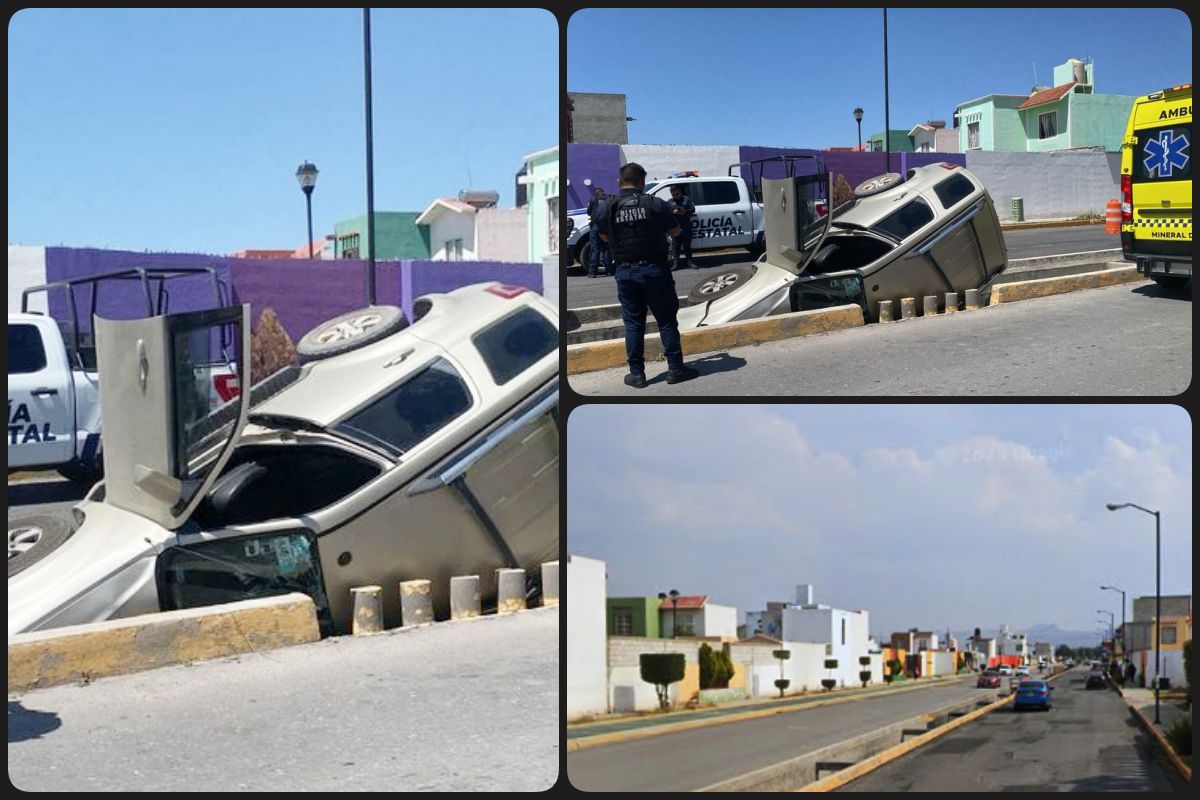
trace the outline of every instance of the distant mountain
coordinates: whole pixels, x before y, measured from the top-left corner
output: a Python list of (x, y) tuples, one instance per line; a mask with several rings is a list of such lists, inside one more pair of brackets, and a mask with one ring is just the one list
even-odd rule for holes
[[(1038, 624), (1024, 629), (1013, 628), (1018, 632), (1026, 633), (1030, 642), (1049, 642), (1057, 648), (1060, 644), (1065, 644), (1071, 648), (1097, 646), (1099, 635), (1094, 632), (1064, 630), (1053, 624)], [(963, 642), (973, 634), (973, 630), (966, 631), (954, 631), (953, 635)], [(998, 633), (998, 628), (983, 628), (982, 632), (984, 636), (995, 637)]]

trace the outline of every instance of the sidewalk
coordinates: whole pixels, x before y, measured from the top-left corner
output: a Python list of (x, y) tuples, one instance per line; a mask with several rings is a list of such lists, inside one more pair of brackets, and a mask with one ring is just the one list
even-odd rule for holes
[(815, 692), (782, 698), (756, 698), (724, 704), (719, 707), (648, 714), (611, 716), (597, 721), (567, 724), (567, 739), (579, 739), (605, 734), (631, 731), (703, 720), (711, 720), (743, 714), (766, 711), (775, 712), (804, 706), (825, 705), (832, 701), (848, 701), (885, 693), (943, 685), (964, 678), (974, 679), (974, 675), (957, 675), (904, 681), (897, 683), (844, 689), (832, 692)]
[[(1154, 717), (1154, 692), (1152, 688), (1122, 687), (1121, 693), (1127, 704), (1137, 708), (1148, 720), (1153, 721)], [(1174, 722), (1185, 717), (1186, 713), (1177, 706), (1180, 700), (1176, 699), (1169, 700), (1163, 697), (1160, 702), (1160, 724), (1156, 726), (1160, 731), (1165, 732)]]

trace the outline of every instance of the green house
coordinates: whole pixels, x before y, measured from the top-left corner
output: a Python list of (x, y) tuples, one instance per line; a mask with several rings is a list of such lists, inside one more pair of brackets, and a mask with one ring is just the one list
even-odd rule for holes
[[(429, 228), (415, 224), (421, 212), (377, 212), (375, 214), (375, 258), (381, 260), (430, 259)], [(367, 216), (364, 214), (335, 224), (335, 258), (366, 258), (368, 253), (367, 246), (368, 241)]]
[(612, 636), (630, 636), (652, 638), (660, 638), (659, 613), (660, 600), (656, 597), (619, 597), (608, 598), (606, 603), (607, 617), (607, 635)]

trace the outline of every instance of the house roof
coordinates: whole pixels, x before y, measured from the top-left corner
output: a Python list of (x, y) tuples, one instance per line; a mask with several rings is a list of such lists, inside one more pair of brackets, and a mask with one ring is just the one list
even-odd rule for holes
[(765, 642), (775, 644), (781, 644), (783, 640), (761, 633), (757, 633), (753, 635), (739, 640), (740, 643)]
[(1077, 82), (1072, 81), (1062, 85), (1033, 93), (1029, 98), (1020, 104), (1016, 109), (1020, 110), (1047, 103), (1057, 101), (1070, 92)]
[(707, 596), (686, 596), (682, 595), (677, 598), (677, 602), (673, 603), (669, 597), (662, 600), (659, 607), (663, 610), (669, 610), (673, 608), (684, 609), (698, 609), (703, 608), (707, 601)]
[(918, 130), (934, 131), (938, 130), (932, 126), (922, 123), (918, 123), (907, 133), (910, 137), (916, 134)]
[(437, 198), (415, 220), (416, 225), (427, 225), (443, 213), (450, 212), (461, 213), (474, 213), (476, 210), (474, 206), (454, 198)]

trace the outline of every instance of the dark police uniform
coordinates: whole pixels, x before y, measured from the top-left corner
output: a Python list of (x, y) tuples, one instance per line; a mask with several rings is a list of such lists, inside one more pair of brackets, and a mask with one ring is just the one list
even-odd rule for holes
[(587, 213), (591, 221), (588, 234), (589, 238), (589, 255), (588, 262), (585, 266), (589, 277), (597, 276), (598, 269), (602, 264), (608, 276), (613, 274), (613, 266), (608, 244), (599, 238), (599, 228), (598, 223), (599, 213), (610, 196), (606, 193), (591, 198), (587, 207)]
[(631, 188), (622, 188), (619, 195), (608, 197), (599, 220), (599, 231), (607, 236), (612, 259), (616, 269), (616, 282), (624, 325), (627, 356), (630, 373), (644, 374), (644, 337), (647, 309), (655, 316), (669, 369), (676, 370), (684, 367), (677, 316), (679, 306), (673, 277), (668, 266), (668, 232), (679, 224), (665, 201)]
[[(692, 258), (692, 220), (696, 212), (695, 204), (685, 193), (681, 201), (677, 202), (672, 198), (667, 201), (669, 207), (674, 215), (677, 222), (681, 227), (681, 233), (677, 236), (671, 238), (670, 257), (673, 267), (679, 267), (679, 258), (683, 257), (686, 267), (693, 267)], [(682, 210), (683, 214), (674, 214), (677, 209)]]

